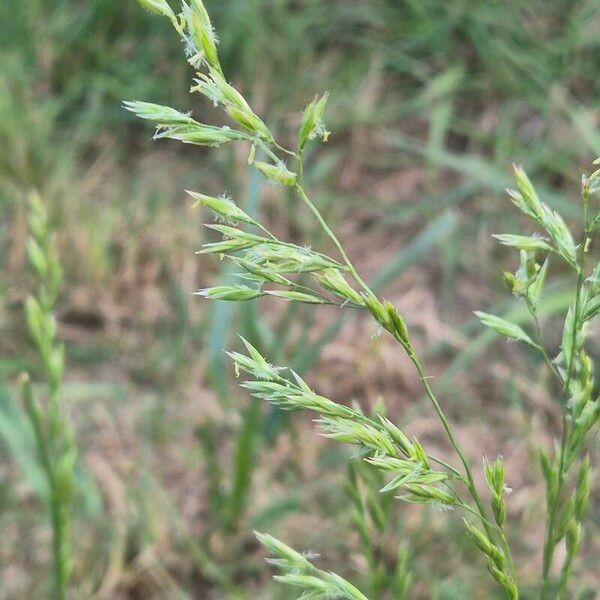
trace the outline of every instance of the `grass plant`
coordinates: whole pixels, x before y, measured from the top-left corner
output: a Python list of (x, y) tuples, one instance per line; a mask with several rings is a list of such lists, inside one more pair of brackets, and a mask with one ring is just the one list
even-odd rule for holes
[[(76, 538), (71, 596), (119, 595), (121, 586), (161, 597), (190, 590), (243, 598), (258, 576), (249, 530), (286, 530), (285, 540), (319, 549), (324, 556), (313, 564), (335, 566), (370, 598), (389, 591), (398, 537), (410, 541), (411, 597), (459, 598), (486, 593), (458, 518), (448, 518), (433, 540), (398, 517), (398, 510), (440, 527), (435, 508), (407, 510), (387, 491), (380, 501), (389, 511), (384, 537), (371, 499), (383, 473), (353, 459), (361, 498), (343, 495), (345, 446), (315, 444), (320, 457), (309, 469), (327, 469), (321, 488), (297, 484), (313, 455), (295, 451), (306, 434), (299, 419), (257, 399), (248, 402), (231, 384), (225, 352), (236, 331), (274, 364), (286, 365), (344, 404), (354, 393), (365, 406), (373, 399), (372, 385), (398, 395), (390, 414), (415, 391), (402, 360), (386, 354), (382, 370), (373, 365), (390, 339), (365, 340), (367, 373), (345, 380), (343, 394), (311, 367), (338, 350), (359, 312), (292, 302), (265, 315), (260, 297), (243, 302), (198, 303), (186, 293), (197, 276), (204, 287), (241, 284), (236, 263), (206, 255), (195, 260), (186, 250), (197, 236), (196, 219), (176, 209), (181, 189), (228, 190), (250, 216), (285, 239), (328, 252), (326, 233), (308, 211), (299, 211), (295, 186), (263, 190), (268, 181), (254, 165), (244, 166), (244, 141), (216, 153), (167, 143), (151, 146), (139, 137), (142, 127), (116, 104), (123, 97), (147, 98), (188, 110), (194, 102), (187, 89), (190, 65), (180, 60), (181, 38), (133, 3), (110, 0), (83, 3), (72, 0), (6, 0), (0, 3), (0, 103), (4, 117), (0, 123), (0, 253), (4, 277), (0, 278), (0, 531), (0, 577), (5, 595), (17, 598), (48, 596), (46, 540), (48, 518), (34, 497), (50, 508), (48, 485), (29, 418), (12, 383), (26, 370), (45, 418), (48, 386), (20, 309), (31, 284), (25, 267), (29, 189), (38, 188), (51, 215), (51, 229), (60, 232), (60, 256), (66, 276), (61, 288), (60, 326), (73, 374), (61, 388), (62, 401), (71, 406), (83, 461), (105, 467), (86, 479), (78, 468), (72, 526), (87, 533)], [(517, 470), (511, 460), (533, 440), (552, 452), (546, 437), (556, 424), (552, 406), (528, 419), (533, 396), (561, 398), (560, 383), (535, 345), (489, 347), (498, 335), (464, 310), (478, 306), (521, 327), (537, 344), (535, 323), (522, 296), (496, 301), (502, 290), (499, 263), (508, 254), (488, 238), (491, 231), (523, 232), (523, 221), (499, 199), (512, 180), (506, 168), (511, 160), (523, 160), (541, 198), (570, 224), (578, 222), (580, 205), (570, 194), (588, 157), (600, 153), (595, 103), (599, 90), (597, 0), (509, 0), (497, 6), (490, 3), (372, 0), (204, 0), (221, 38), (217, 53), (222, 69), (281, 144), (294, 150), (300, 107), (325, 80), (330, 91), (327, 121), (335, 134), (328, 145), (305, 144), (303, 187), (333, 230), (343, 232), (344, 246), (371, 290), (401, 304), (394, 281), (403, 273), (408, 305), (414, 293), (430, 294), (447, 336), (420, 329), (420, 316), (406, 308), (414, 343), (449, 416), (475, 465), (470, 442), (483, 421), (495, 420), (488, 442), (493, 456), (503, 442), (509, 484), (520, 478), (505, 525), (520, 567), (521, 597), (535, 597), (537, 581), (531, 574), (537, 558), (523, 504), (539, 495), (534, 469)], [(550, 359), (557, 355), (559, 319), (573, 302), (572, 267), (552, 259), (552, 274), (535, 309)], [(599, 523), (589, 511), (580, 561), (571, 560), (571, 587), (593, 578)], [(307, 512), (338, 528), (335, 535), (298, 540), (287, 527)], [(179, 492), (195, 475), (208, 479), (199, 525)], [(548, 597), (558, 588), (566, 535), (552, 551)], [(218, 396), (196, 424), (186, 418), (196, 393), (208, 396)], [(421, 397), (401, 415), (403, 431), (423, 426)], [(193, 107), (196, 121), (222, 124), (210, 101)], [(452, 565), (427, 563), (440, 539), (452, 549)], [(578, 477), (577, 460), (565, 477), (556, 512)], [(277, 455), (290, 469), (273, 468), (271, 452), (291, 438), (294, 448)], [(392, 256), (379, 252), (378, 233), (401, 248)], [(367, 263), (384, 265), (378, 274), (365, 276)], [(331, 497), (353, 509), (341, 515)], [(314, 275), (304, 273), (295, 283), (309, 285)], [(534, 430), (533, 424), (545, 416), (549, 427)], [(264, 498), (267, 479), (278, 493)], [(593, 244), (585, 262), (595, 264)], [(524, 429), (508, 430), (515, 418)], [(258, 147), (256, 161), (269, 161)], [(588, 351), (594, 357), (593, 327)], [(478, 396), (477, 384), (492, 391)], [(291, 156), (288, 169), (299, 172)]]
[[(199, 296), (214, 300), (244, 302), (266, 297), (313, 306), (334, 306), (341, 310), (366, 313), (397, 342), (412, 365), (453, 449), (456, 465), (430, 451), (386, 417), (365, 415), (359, 408), (339, 404), (315, 392), (295, 370), (271, 364), (249, 340), (242, 339), (246, 351), (229, 353), (237, 372), (249, 377), (241, 384), (257, 398), (287, 411), (311, 411), (317, 415), (316, 425), (324, 436), (355, 447), (368, 466), (386, 477), (379, 500), (372, 504), (380, 509), (390, 491), (406, 502), (439, 506), (463, 514), (464, 531), (481, 554), (490, 575), (509, 600), (520, 598), (520, 582), (507, 532), (506, 476), (502, 457), (483, 461), (486, 495), (477, 486), (473, 468), (415, 350), (407, 324), (393, 304), (378, 297), (357, 271), (345, 248), (310, 197), (305, 184), (305, 153), (310, 141), (326, 141), (330, 135), (323, 121), (328, 95), (317, 96), (303, 111), (294, 148), (285, 146), (226, 77), (219, 58), (218, 41), (209, 16), (201, 0), (192, 0), (176, 15), (166, 0), (139, 0), (144, 7), (167, 18), (185, 44), (188, 60), (198, 73), (191, 92), (201, 94), (228, 116), (230, 125), (209, 125), (196, 120), (189, 114), (166, 106), (136, 101), (125, 103), (125, 108), (156, 125), (157, 139), (172, 139), (194, 145), (216, 147), (242, 142), (248, 146), (248, 162), (271, 184), (289, 188), (317, 222), (337, 252), (336, 256), (283, 240), (229, 198), (189, 192), (196, 204), (210, 208), (219, 222), (207, 226), (223, 238), (204, 245), (199, 253), (225, 257), (234, 264), (240, 276), (237, 282), (198, 290)], [(538, 353), (556, 379), (557, 398), (562, 409), (562, 426), (554, 452), (539, 451), (546, 486), (547, 512), (542, 571), (537, 586), (541, 600), (570, 597), (569, 585), (582, 536), (582, 523), (590, 493), (590, 465), (585, 453), (585, 442), (600, 417), (600, 405), (594, 393), (593, 363), (585, 349), (587, 325), (600, 311), (600, 267), (587, 271), (585, 262), (598, 220), (590, 199), (599, 188), (600, 170), (583, 177), (581, 196), (583, 221), (581, 237), (577, 241), (559, 213), (542, 201), (521, 167), (514, 167), (517, 190), (508, 192), (514, 204), (540, 233), (528, 235), (504, 234), (496, 236), (501, 243), (518, 250), (521, 262), (517, 272), (504, 274), (512, 293), (523, 300), (532, 320), (530, 331), (512, 321), (480, 311), (476, 314), (484, 325), (499, 334), (525, 344)], [(256, 535), (273, 556), (271, 562), (282, 572), (275, 579), (301, 590), (306, 598), (367, 598), (354, 585), (335, 574), (319, 570), (310, 559), (265, 533)], [(560, 353), (553, 358), (545, 348), (537, 312), (550, 267), (550, 257), (565, 264), (574, 274), (573, 299), (565, 318)], [(557, 572), (554, 568), (556, 546), (564, 542), (567, 553)], [(374, 579), (379, 567), (371, 560)]]
[(53, 309), (59, 293), (62, 279), (62, 272), (54, 241), (53, 233), (45, 207), (37, 194), (30, 194), (28, 219), (30, 232), (27, 248), (28, 258), (39, 283), (37, 292), (27, 298), (25, 306), (29, 332), (39, 356), (45, 381), (44, 393), (45, 401), (41, 402), (32, 385), (29, 375), (22, 374), (22, 393), (25, 412), (29, 420), (34, 436), (39, 464), (45, 476), (47, 487), (45, 499), (52, 528), (52, 555), (54, 563), (53, 575), (54, 585), (52, 597), (61, 600), (66, 599), (73, 562), (73, 555), (70, 536), (71, 508), (74, 489), (74, 469), (77, 456), (72, 427), (61, 389), (64, 370), (64, 347), (56, 338), (56, 325)]

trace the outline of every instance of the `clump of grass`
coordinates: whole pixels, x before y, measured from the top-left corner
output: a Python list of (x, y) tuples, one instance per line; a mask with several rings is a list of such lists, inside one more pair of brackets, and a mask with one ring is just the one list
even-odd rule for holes
[(52, 597), (61, 600), (66, 597), (73, 560), (70, 536), (70, 511), (74, 487), (74, 468), (77, 455), (71, 423), (62, 397), (61, 388), (64, 366), (64, 347), (56, 338), (56, 325), (53, 311), (59, 292), (62, 279), (62, 272), (47, 212), (39, 196), (33, 192), (29, 199), (28, 219), (30, 234), (27, 244), (28, 259), (39, 282), (37, 292), (27, 298), (25, 306), (28, 327), (31, 338), (38, 353), (46, 384), (46, 402), (42, 404), (35, 393), (28, 375), (22, 374), (22, 388), (25, 410), (31, 424), (35, 439), (38, 460), (46, 479), (48, 488), (47, 505), (53, 534), (52, 553), (54, 564), (54, 592)]
[[(391, 303), (379, 298), (361, 277), (343, 246), (304, 188), (304, 150), (309, 141), (329, 139), (324, 122), (327, 94), (311, 102), (304, 111), (295, 148), (284, 148), (240, 93), (227, 81), (220, 63), (214, 29), (201, 0), (193, 0), (176, 16), (165, 0), (140, 0), (145, 7), (166, 16), (184, 41), (189, 61), (199, 71), (192, 92), (201, 94), (225, 111), (232, 125), (216, 127), (196, 121), (191, 116), (168, 107), (141, 102), (125, 102), (127, 109), (157, 125), (157, 138), (169, 138), (196, 145), (217, 147), (242, 140), (250, 146), (248, 161), (272, 184), (289, 187), (310, 211), (338, 252), (336, 257), (280, 239), (230, 199), (189, 192), (196, 202), (211, 209), (222, 223), (207, 226), (224, 236), (222, 241), (205, 244), (200, 252), (228, 258), (239, 268), (240, 283), (199, 290), (198, 295), (214, 300), (245, 301), (266, 296), (313, 305), (328, 305), (365, 312), (398, 342), (413, 365), (459, 463), (458, 468), (431, 452), (384, 416), (366, 416), (360, 409), (339, 404), (317, 393), (292, 369), (272, 365), (249, 341), (242, 339), (246, 352), (229, 352), (237, 373), (249, 376), (242, 384), (256, 397), (285, 410), (314, 412), (320, 433), (336, 441), (356, 446), (366, 465), (386, 477), (381, 493), (393, 492), (404, 501), (455, 509), (464, 515), (464, 531), (484, 558), (490, 575), (509, 600), (520, 598), (519, 580), (506, 529), (507, 512), (504, 463), (501, 458), (483, 461), (489, 503), (475, 483), (474, 471), (439, 400), (429, 382), (403, 317)], [(590, 207), (590, 196), (600, 188), (600, 170), (582, 179), (583, 233), (578, 243), (560, 215), (541, 201), (522, 168), (514, 167), (518, 190), (508, 192), (515, 205), (543, 235), (497, 235), (500, 242), (519, 250), (521, 263), (517, 272), (504, 274), (513, 293), (524, 300), (533, 320), (531, 334), (514, 322), (478, 311), (482, 323), (502, 335), (535, 348), (555, 376), (563, 414), (560, 441), (552, 457), (542, 450), (540, 456), (547, 489), (547, 513), (543, 567), (538, 585), (541, 599), (567, 597), (574, 561), (581, 543), (582, 523), (590, 492), (590, 466), (584, 450), (587, 437), (600, 418), (600, 403), (594, 395), (593, 364), (585, 349), (587, 323), (600, 313), (600, 265), (588, 274), (585, 263), (592, 235), (600, 220)], [(364, 594), (339, 576), (318, 570), (308, 558), (268, 535), (258, 533), (258, 539), (276, 557), (271, 561), (284, 573), (275, 578), (303, 590), (306, 598), (366, 598)], [(575, 273), (574, 300), (565, 318), (561, 351), (553, 360), (543, 344), (537, 309), (549, 270), (550, 256), (564, 262)], [(556, 547), (565, 540), (566, 555), (558, 575), (552, 570)], [(398, 590), (404, 590), (408, 576), (403, 568)], [(267, 162), (256, 160), (257, 150), (267, 157)], [(370, 565), (376, 580), (378, 566), (373, 560)], [(384, 495), (372, 506), (383, 506)]]

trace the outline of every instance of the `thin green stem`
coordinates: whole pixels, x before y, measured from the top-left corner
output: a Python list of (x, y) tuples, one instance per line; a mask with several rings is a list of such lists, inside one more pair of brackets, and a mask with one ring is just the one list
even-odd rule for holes
[(368, 295), (373, 295), (373, 293), (368, 286), (360, 276), (353, 265), (340, 242), (321, 215), (319, 211), (310, 200), (303, 189), (300, 185), (296, 185), (296, 189), (300, 197), (307, 206), (338, 250), (349, 271), (356, 281), (365, 291)]
[(297, 159), (299, 158), (298, 154), (294, 152), (287, 149), (276, 142), (274, 142), (274, 146), (281, 151), (292, 157)]
[(432, 404), (437, 415), (440, 420), (450, 442), (464, 467), (466, 478), (466, 485), (472, 498), (477, 507), (479, 517), (484, 527), (489, 538), (493, 540), (495, 536), (487, 518), (487, 514), (474, 482), (472, 470), (464, 452), (457, 440), (453, 430), (426, 378), (423, 368), (414, 351), (411, 348), (407, 350), (409, 358), (415, 367), (426, 393)]
[(54, 465), (52, 461), (52, 452), (48, 438), (44, 430), (41, 409), (35, 398), (31, 384), (27, 378), (22, 385), (24, 402), (27, 414), (31, 423), (36, 443), (36, 449), (39, 461), (45, 474), (48, 485), (48, 501), (53, 539), (52, 543), (53, 547), (54, 595), (55, 600), (65, 600), (70, 568), (69, 563), (68, 514), (60, 496)]
[[(478, 519), (485, 525), (486, 524), (491, 529), (497, 529), (496, 525), (487, 519), (482, 518), (481, 514), (478, 511), (468, 504), (462, 501), (460, 501), (458, 505), (459, 506), (476, 517)], [(458, 495), (454, 495), (459, 499), (460, 499)]]
[(498, 530), (501, 541), (506, 551), (509, 563), (510, 568), (513, 575), (516, 579), (517, 574), (517, 570), (514, 563), (510, 549), (509, 543), (503, 526), (497, 526), (497, 530)]
[(525, 302), (534, 324), (536, 348), (540, 353), (549, 369), (559, 381), (562, 386), (564, 381), (559, 371), (553, 363), (546, 350), (545, 347), (538, 317), (535, 310), (528, 297), (525, 297)]
[(303, 152), (301, 151), (300, 150), (297, 156), (298, 170), (298, 184), (302, 187), (304, 187), (304, 169)]
[(70, 570), (70, 550), (68, 540), (68, 510), (61, 498), (55, 481), (52, 485), (51, 496), (51, 516), (53, 532), (53, 540), (55, 595), (55, 600), (65, 600)]
[(564, 385), (564, 381), (560, 373), (556, 367), (552, 362), (552, 361), (544, 347), (541, 343), (536, 344), (536, 348), (540, 353), (549, 369), (557, 379), (561, 385)]
[(278, 241), (278, 239), (266, 228), (262, 225), (260, 223), (256, 222), (255, 225), (256, 226), (265, 233), (274, 241)]
[[(257, 142), (258, 144), (275, 163), (281, 163), (281, 159), (272, 151), (266, 143), (259, 139)], [(281, 151), (297, 159), (299, 158), (297, 154), (284, 148), (274, 141), (273, 143), (274, 146)]]
[(446, 468), (461, 481), (464, 483), (466, 483), (462, 474), (455, 468), (447, 462), (443, 460), (427, 454), (427, 457), (432, 461)]
[(569, 558), (565, 558), (566, 562), (560, 577), (559, 585), (557, 595), (557, 600), (562, 600), (567, 592), (568, 583), (572, 568), (571, 560)]

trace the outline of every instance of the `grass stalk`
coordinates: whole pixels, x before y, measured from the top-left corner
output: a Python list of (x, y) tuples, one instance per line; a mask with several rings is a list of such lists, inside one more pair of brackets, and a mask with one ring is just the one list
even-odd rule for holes
[[(238, 90), (227, 82), (220, 64), (210, 19), (200, 0), (195, 0), (192, 8), (183, 12), (179, 33), (192, 45), (194, 64), (199, 70), (196, 90), (222, 108), (235, 123), (234, 128), (204, 125), (171, 108), (139, 102), (126, 102), (127, 109), (157, 124), (161, 136), (199, 145), (218, 146), (240, 140), (251, 142), (249, 161), (271, 184), (292, 188), (339, 253), (338, 259), (279, 239), (230, 200), (190, 193), (229, 225), (212, 227), (223, 234), (224, 241), (205, 245), (201, 252), (225, 256), (241, 266), (244, 284), (219, 286), (198, 291), (200, 296), (216, 300), (250, 301), (266, 295), (310, 306), (327, 305), (364, 310), (404, 348), (465, 474), (443, 461), (430, 456), (417, 439), (412, 439), (383, 415), (366, 416), (361, 410), (319, 395), (294, 371), (270, 364), (257, 348), (242, 338), (247, 353), (229, 352), (238, 374), (250, 375), (242, 384), (254, 397), (286, 410), (307, 410), (317, 413), (317, 427), (329, 438), (359, 447), (362, 459), (381, 475), (388, 473), (391, 478), (379, 491), (385, 494), (400, 489), (400, 498), (411, 502), (461, 508), (479, 519), (482, 529), (465, 519), (463, 527), (485, 559), (490, 574), (510, 600), (519, 600), (517, 574), (506, 531), (507, 512), (504, 464), (501, 457), (484, 462), (485, 481), (490, 492), (489, 508), (476, 487), (474, 472), (411, 344), (409, 329), (392, 303), (379, 299), (358, 273), (346, 250), (305, 189), (303, 155), (305, 144), (318, 139), (327, 141), (329, 134), (323, 122), (328, 95), (318, 96), (304, 109), (294, 152), (276, 141), (268, 126), (257, 116)], [(584, 239), (578, 248), (561, 215), (542, 201), (522, 168), (513, 167), (518, 190), (508, 190), (512, 202), (548, 236), (504, 234), (494, 236), (503, 244), (519, 251), (520, 266), (517, 272), (503, 275), (514, 295), (524, 299), (535, 326), (533, 337), (518, 323), (492, 314), (475, 312), (483, 324), (498, 334), (534, 348), (561, 382), (564, 368), (561, 450), (554, 467), (542, 453), (542, 464), (548, 487), (548, 509), (541, 588), (542, 600), (546, 600), (554, 548), (558, 540), (566, 537), (568, 555), (562, 570), (559, 594), (565, 594), (581, 535), (581, 522), (589, 496), (589, 461), (582, 459), (576, 491), (562, 510), (558, 532), (558, 512), (568, 468), (582, 448), (587, 433), (600, 417), (597, 402), (592, 402), (593, 366), (584, 351), (584, 323), (600, 314), (600, 264), (586, 289), (583, 264), (591, 230), (586, 213), (590, 186), (600, 191), (600, 169), (584, 181)], [(550, 256), (557, 256), (578, 273), (574, 305), (566, 315), (561, 353), (553, 363), (544, 346), (536, 309), (542, 295)], [(303, 589), (307, 597), (365, 599), (364, 594), (340, 576), (320, 571), (305, 557), (273, 537), (257, 533), (259, 541), (277, 558), (274, 562), (281, 572), (276, 580)], [(250, 430), (258, 413), (253, 405), (238, 440), (238, 480), (244, 482), (245, 465), (252, 455)], [(378, 566), (371, 541), (365, 538), (365, 514), (358, 492), (356, 496), (363, 547), (370, 569), (370, 587), (379, 594)], [(297, 172), (291, 171), (279, 155), (296, 158)], [(256, 148), (263, 150), (268, 162), (256, 159)], [(268, 234), (266, 238), (247, 231), (250, 226)], [(573, 382), (578, 394), (570, 408)], [(546, 256), (542, 266), (536, 261), (539, 254)], [(235, 501), (233, 514), (239, 514), (239, 502)], [(369, 510), (375, 506), (369, 495)], [(165, 4), (160, 11), (170, 14)]]
[[(583, 203), (584, 219), (584, 229), (583, 238), (579, 246), (578, 269), (574, 301), (574, 321), (571, 342), (572, 351), (569, 357), (562, 395), (561, 439), (557, 475), (557, 488), (551, 499), (548, 508), (544, 540), (543, 551), (541, 600), (547, 600), (551, 584), (551, 571), (556, 543), (554, 536), (557, 512), (565, 481), (566, 473), (566, 457), (569, 438), (569, 411), (568, 402), (571, 382), (574, 374), (575, 358), (576, 336), (582, 325), (581, 320), (581, 299), (585, 278), (585, 260), (590, 229), (588, 218), (588, 200), (584, 193)], [(562, 590), (566, 589), (568, 576), (561, 583)]]
[(76, 454), (72, 428), (61, 393), (61, 383), (64, 370), (64, 348), (56, 339), (56, 328), (53, 310), (58, 295), (62, 277), (61, 267), (54, 243), (53, 234), (46, 210), (39, 196), (31, 193), (28, 217), (31, 235), (28, 241), (28, 256), (39, 283), (37, 294), (28, 298), (25, 306), (29, 332), (39, 355), (47, 386), (47, 402), (44, 408), (35, 396), (28, 375), (24, 375), (22, 390), (25, 412), (31, 423), (36, 443), (37, 455), (48, 485), (47, 503), (52, 531), (53, 587), (53, 598), (64, 600), (67, 596), (73, 559), (70, 535), (70, 514), (74, 488), (74, 470)]

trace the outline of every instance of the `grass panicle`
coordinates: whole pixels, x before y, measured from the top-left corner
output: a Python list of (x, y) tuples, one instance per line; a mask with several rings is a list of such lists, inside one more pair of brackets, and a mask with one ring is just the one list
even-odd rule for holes
[[(318, 394), (293, 370), (272, 366), (252, 344), (242, 339), (247, 353), (229, 352), (237, 373), (250, 375), (242, 384), (256, 398), (288, 411), (308, 410), (316, 414), (315, 423), (325, 437), (357, 447), (365, 463), (383, 477), (380, 496), (369, 495), (366, 509), (358, 490), (356, 476), (351, 474), (351, 492), (356, 524), (373, 576), (371, 587), (377, 595), (379, 566), (373, 559), (365, 515), (380, 525), (384, 521), (382, 505), (391, 491), (404, 501), (455, 508), (465, 513), (464, 530), (484, 558), (490, 575), (509, 600), (520, 598), (518, 578), (506, 530), (508, 513), (503, 460), (484, 461), (483, 470), (490, 498), (489, 506), (476, 486), (473, 469), (413, 347), (405, 319), (391, 303), (378, 297), (361, 277), (342, 244), (309, 196), (304, 183), (304, 151), (309, 142), (330, 137), (324, 122), (327, 93), (306, 106), (299, 125), (295, 150), (276, 142), (275, 136), (238, 90), (228, 82), (220, 66), (212, 24), (200, 0), (185, 6), (178, 18), (179, 32), (193, 48), (190, 61), (198, 71), (193, 91), (203, 95), (231, 119), (232, 129), (201, 125), (186, 120), (191, 118), (169, 108), (129, 102), (126, 107), (145, 119), (153, 120), (163, 135), (189, 142), (195, 131), (203, 144), (220, 146), (225, 141), (246, 140), (252, 148), (248, 162), (271, 184), (287, 186), (315, 219), (338, 252), (337, 259), (278, 239), (262, 223), (249, 217), (235, 204), (193, 192), (192, 196), (229, 224), (212, 226), (224, 239), (204, 245), (200, 252), (228, 257), (241, 271), (238, 275), (245, 283), (199, 290), (199, 295), (216, 300), (243, 301), (271, 295), (293, 303), (326, 304), (363, 311), (396, 339), (412, 364), (460, 464), (460, 469), (428, 453), (419, 442), (385, 417), (367, 417), (359, 409), (340, 404)], [(588, 276), (584, 265), (598, 217), (590, 213), (590, 196), (598, 187), (599, 171), (582, 179), (583, 235), (577, 242), (562, 216), (542, 200), (522, 167), (513, 167), (517, 190), (509, 190), (509, 198), (542, 234), (498, 234), (497, 240), (519, 252), (520, 266), (516, 273), (505, 273), (504, 278), (513, 293), (524, 300), (532, 319), (532, 330), (506, 318), (483, 312), (476, 312), (483, 325), (514, 341), (523, 342), (541, 355), (557, 380), (563, 416), (559, 443), (553, 458), (543, 451), (541, 460), (547, 485), (547, 512), (543, 567), (539, 587), (541, 600), (566, 597), (582, 535), (582, 520), (589, 493), (589, 463), (582, 455), (586, 438), (600, 416), (599, 403), (593, 395), (593, 364), (585, 349), (587, 322), (600, 312), (598, 267)], [(256, 535), (274, 557), (270, 562), (283, 572), (276, 580), (301, 589), (305, 598), (366, 598), (354, 586), (334, 574), (320, 571), (304, 556), (266, 534)], [(564, 323), (561, 351), (554, 359), (545, 348), (537, 310), (548, 274), (550, 256), (557, 256), (575, 273), (574, 297)], [(552, 568), (556, 546), (564, 539), (567, 551), (557, 581)], [(398, 589), (406, 589), (410, 577), (403, 566), (398, 577)], [(579, 474), (573, 483), (570, 470), (578, 463)], [(254, 160), (257, 149), (267, 160)], [(173, 20), (165, 8), (158, 11)], [(240, 223), (258, 232), (247, 231)]]

